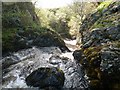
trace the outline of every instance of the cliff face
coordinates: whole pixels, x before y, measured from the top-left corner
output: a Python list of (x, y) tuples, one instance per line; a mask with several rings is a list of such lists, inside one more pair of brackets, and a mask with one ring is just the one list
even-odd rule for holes
[(80, 60), (80, 63), (85, 67), (86, 73), (90, 82), (90, 87), (91, 85), (92, 90), (100, 88), (101, 89), (106, 88), (111, 90), (112, 89), (120, 89), (120, 49), (120, 2), (114, 2), (110, 1), (112, 2), (104, 2), (99, 5), (96, 12), (89, 14), (83, 22), (83, 23), (80, 28), (80, 32), (82, 37), (82, 46), (81, 46), (84, 56), (84, 58)]
[(37, 16), (35, 12), (35, 8), (33, 4), (30, 2), (21, 2), (13, 3), (7, 2), (9, 3), (2, 3), (2, 50), (3, 54), (5, 54), (9, 52), (18, 51), (18, 50), (28, 48), (34, 46), (58, 46), (63, 51), (67, 49), (64, 42), (59, 35), (55, 32), (46, 28), (42, 27), (41, 26)]

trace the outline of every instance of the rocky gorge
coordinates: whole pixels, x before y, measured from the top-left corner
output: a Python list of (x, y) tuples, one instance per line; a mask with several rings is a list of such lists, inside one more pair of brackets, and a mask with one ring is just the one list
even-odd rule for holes
[(22, 88), (23, 90), (27, 88), (29, 89), (36, 90), (91, 90), (119, 90), (120, 88), (120, 30), (120, 2), (113, 2), (112, 0), (108, 2), (102, 2), (95, 11), (86, 16), (82, 23), (80, 27), (79, 32), (81, 34), (81, 38), (80, 47), (74, 44), (69, 41), (63, 40), (59, 34), (52, 30), (45, 27), (41, 27), (39, 23), (38, 18), (34, 11), (34, 7), (33, 7), (32, 3), (3, 3), (3, 15), (2, 20), (3, 26), (2, 31), (3, 37), (2, 35), (3, 47), (3, 56), (1, 61), (0, 59), (0, 63), (2, 63), (2, 75), (3, 73), (2, 82), (2, 88), (10, 88), (10, 89), (14, 88), (18, 89)]

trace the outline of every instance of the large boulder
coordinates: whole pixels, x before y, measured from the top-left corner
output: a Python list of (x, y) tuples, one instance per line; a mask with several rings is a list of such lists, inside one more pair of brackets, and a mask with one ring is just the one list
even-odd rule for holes
[(64, 75), (63, 71), (57, 68), (40, 68), (36, 70), (31, 73), (26, 79), (26, 84), (29, 86), (37, 87), (42, 88), (46, 88), (53, 87), (51, 88), (61, 89), (63, 87), (65, 78)]
[(81, 50), (75, 50), (72, 55), (73, 55), (74, 59), (78, 62), (83, 58), (83, 51)]

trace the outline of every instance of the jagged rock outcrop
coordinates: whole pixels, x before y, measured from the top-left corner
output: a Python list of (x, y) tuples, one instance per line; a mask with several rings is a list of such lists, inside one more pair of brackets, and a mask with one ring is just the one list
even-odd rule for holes
[[(88, 78), (87, 78), (90, 82), (90, 86), (92, 90), (106, 89), (111, 90), (117, 89), (118, 90), (120, 89), (120, 49), (120, 2), (112, 2), (112, 0), (109, 2), (104, 2), (99, 5), (96, 12), (88, 15), (84, 21), (80, 28), (80, 32), (82, 36), (82, 44), (80, 52), (81, 50), (82, 52), (84, 57), (80, 59), (78, 58), (80, 63), (84, 66), (86, 73)], [(80, 56), (81, 58), (81, 55)]]
[(34, 46), (42, 47), (49, 46), (57, 46), (63, 51), (68, 50), (64, 42), (60, 36), (55, 32), (49, 29), (42, 27), (41, 28), (40, 22), (35, 12), (35, 8), (33, 4), (30, 2), (21, 2), (11, 3), (3, 2), (2, 5), (2, 49), (3, 55), (9, 52), (19, 51), (17, 50), (28, 48)]

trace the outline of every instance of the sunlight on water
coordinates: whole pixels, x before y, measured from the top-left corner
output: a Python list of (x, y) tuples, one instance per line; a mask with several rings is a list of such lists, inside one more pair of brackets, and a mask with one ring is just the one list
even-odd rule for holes
[(28, 87), (25, 82), (24, 77), (20, 77), (19, 75), (20, 71), (17, 70), (11, 74), (15, 75), (13, 76), (17, 78), (16, 79), (11, 81), (10, 82), (6, 87), (7, 88), (27, 88)]
[(67, 44), (76, 45), (76, 40), (72, 40), (68, 41), (69, 40), (65, 40), (63, 41)]
[(59, 56), (62, 57), (66, 57), (73, 61), (74, 59), (73, 54), (72, 56), (73, 52), (65, 52), (67, 53), (63, 53)]

